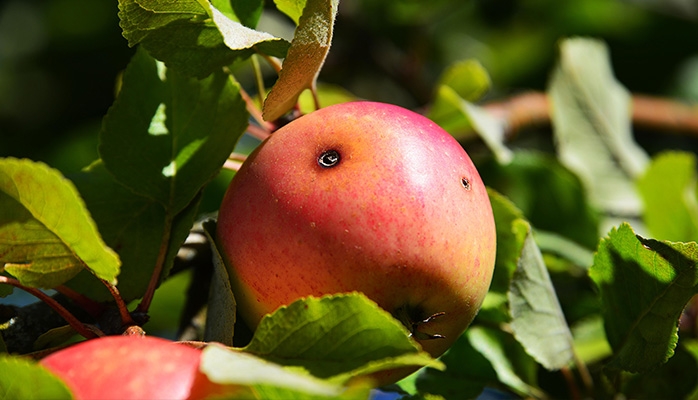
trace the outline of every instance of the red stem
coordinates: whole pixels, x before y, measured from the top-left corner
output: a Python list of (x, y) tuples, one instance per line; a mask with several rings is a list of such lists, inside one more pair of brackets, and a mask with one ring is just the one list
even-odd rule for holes
[(104, 305), (100, 303), (95, 301), (88, 297), (64, 285), (61, 285), (53, 289), (68, 298), (94, 318), (99, 318), (103, 313), (105, 309)]
[(54, 299), (40, 290), (22, 285), (18, 280), (0, 275), (0, 283), (5, 283), (31, 294), (45, 303), (54, 310), (79, 334), (87, 339), (97, 338), (105, 335), (100, 330), (93, 326), (88, 326), (77, 319), (73, 314)]
[(101, 280), (102, 282), (107, 288), (114, 299), (116, 304), (119, 311), (122, 322), (122, 326), (131, 326), (136, 324), (131, 315), (117, 287), (105, 280)]

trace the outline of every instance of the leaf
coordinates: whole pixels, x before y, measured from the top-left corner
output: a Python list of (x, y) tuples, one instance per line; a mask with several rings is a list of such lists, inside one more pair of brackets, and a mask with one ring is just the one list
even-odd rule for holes
[(473, 348), (481, 354), (489, 361), (496, 373), (498, 381), (507, 386), (520, 395), (535, 398), (545, 398), (544, 393), (534, 384), (537, 372), (535, 362), (524, 351), (516, 340), (508, 334), (502, 331), (482, 326), (473, 326), (465, 332)]
[(307, 0), (273, 0), (278, 10), (285, 14), (293, 20), (296, 25), (299, 25), (299, 21), (305, 7)]
[(209, 220), (203, 223), (204, 232), (208, 238), (212, 248), (213, 254), (213, 260), (214, 276), (211, 281), (208, 304), (204, 336), (204, 340), (208, 342), (215, 341), (229, 346), (233, 346), (234, 327), (236, 320), (236, 302), (232, 289), (227, 269), (215, 241), (215, 221)]
[(632, 138), (630, 115), (631, 100), (629, 92), (614, 78), (606, 46), (600, 41), (577, 38), (563, 41), (560, 47), (560, 59), (551, 79), (548, 90), (552, 111), (551, 115), (559, 158), (563, 164), (580, 176), (585, 185), (593, 204), (603, 210), (620, 215), (637, 214), (641, 208), (635, 192), (633, 181), (646, 167), (648, 157)]
[(678, 340), (678, 320), (685, 306), (692, 296), (698, 292), (698, 274), (696, 268), (698, 257), (698, 244), (650, 240), (636, 236), (627, 223), (614, 229), (601, 241), (589, 274), (600, 291), (606, 334), (614, 353), (608, 364), (609, 367), (633, 372), (646, 372), (658, 368), (672, 356)]
[(330, 48), (333, 34), (333, 27), (339, 0), (308, 0), (296, 30), (278, 79), (265, 100), (263, 108), (263, 116), (266, 121), (273, 121), (282, 116), (292, 108), (303, 91), (314, 86), (318, 75), (323, 65)]
[(280, 364), (298, 366), (321, 378), (333, 377), (337, 381), (344, 381), (354, 376), (405, 366), (421, 366), (430, 365), (438, 368), (442, 365), (434, 360), (409, 338), (406, 329), (388, 313), (361, 294), (355, 293), (317, 298), (309, 297), (280, 308), (262, 319), (251, 341), (243, 350)]
[(508, 165), (501, 165), (493, 160), (477, 166), (482, 179), (491, 187), (509, 198), (521, 211), (536, 229), (557, 233), (589, 249), (595, 249), (599, 239), (599, 211), (590, 205), (584, 185), (576, 175), (560, 163), (554, 156), (534, 151), (517, 150), (513, 159)]
[[(200, 199), (199, 195), (183, 211), (176, 215), (169, 215), (163, 206), (156, 201), (134, 193), (116, 181), (101, 162), (97, 162), (71, 178), (83, 197), (106, 242), (118, 251), (122, 264), (118, 288), (121, 296), (127, 301), (140, 298), (144, 295), (157, 262), (165, 263), (161, 277), (166, 277), (173, 263), (174, 257), (189, 232), (194, 220)], [(94, 280), (89, 274), (81, 273), (66, 284), (70, 287), (96, 300), (107, 301), (114, 299), (102, 285), (94, 285)], [(160, 260), (159, 255), (163, 247), (167, 247), (165, 259)]]
[(623, 394), (626, 398), (641, 399), (696, 399), (690, 395), (698, 386), (698, 362), (694, 354), (688, 351), (683, 346), (679, 346), (675, 354), (667, 363), (657, 370), (647, 374), (637, 374), (627, 377), (622, 389)]
[[(356, 393), (352, 396), (352, 391), (342, 386), (328, 382), (300, 372), (265, 360), (248, 353), (225, 348), (216, 344), (205, 347), (202, 354), (200, 370), (205, 373), (210, 381), (220, 385), (234, 385), (252, 387), (253, 393), (243, 391), (237, 397), (233, 391), (231, 398), (249, 398), (255, 392), (254, 398), (323, 399), (327, 398), (348, 399), (366, 398), (368, 390), (364, 389), (361, 393)], [(355, 394), (362, 394), (361, 398)]]
[(120, 261), (116, 253), (106, 245), (74, 185), (55, 170), (42, 163), (11, 158), (0, 159), (0, 260), (4, 265), (4, 269), (19, 279), (21, 283), (28, 286), (51, 288), (63, 283), (85, 268), (103, 280), (116, 283), (116, 277), (119, 273)]
[(69, 399), (73, 398), (67, 386), (59, 379), (37, 363), (19, 357), (0, 354), (0, 371), (4, 371), (0, 375), (0, 398), (5, 399), (21, 399), (30, 400), (34, 399), (38, 400), (49, 399)]
[(513, 277), (508, 295), (511, 317), (511, 327), (516, 338), (523, 345), (527, 352), (548, 370), (558, 370), (570, 364), (574, 357), (572, 335), (566, 321), (541, 253), (533, 238), (530, 225), (524, 221), (516, 221), (526, 227), (527, 232), (520, 258), (517, 264), (517, 269)]
[(135, 192), (162, 204), (170, 214), (175, 214), (184, 209), (220, 169), (232, 151), (238, 138), (246, 128), (248, 115), (237, 84), (232, 83), (226, 74), (216, 73), (202, 80), (185, 77), (171, 70), (167, 70), (143, 51), (138, 51), (125, 71), (121, 91), (104, 119), (99, 150), (105, 166), (121, 183)]
[(437, 96), (427, 116), (457, 139), (461, 140), (466, 138), (463, 132), (469, 133), (473, 129), (477, 134), (487, 145), (500, 163), (505, 164), (510, 163), (514, 153), (504, 144), (505, 139), (506, 123), (505, 121), (490, 114), (484, 109), (460, 97), (454, 88), (446, 85), (440, 85), (437, 91)]
[(665, 152), (654, 157), (648, 168), (636, 183), (643, 202), (643, 219), (648, 230), (655, 238), (674, 241), (698, 241), (698, 201), (696, 197), (696, 159), (694, 154), (681, 152)]
[(448, 86), (461, 98), (466, 101), (471, 102), (479, 100), (489, 89), (491, 85), (491, 81), (488, 73), (479, 61), (472, 59), (457, 62), (450, 65), (442, 74), (438, 82), (437, 87), (444, 86)]
[(241, 22), (245, 26), (253, 28), (256, 26), (262, 13), (264, 5), (264, 0), (211, 0), (211, 5), (219, 10), (229, 18), (235, 21)]
[[(194, 0), (168, 1), (164, 0), (119, 0), (119, 15), (124, 36), (129, 42), (130, 47), (141, 44), (155, 57), (163, 61), (171, 68), (175, 68), (185, 75), (203, 78), (238, 59), (248, 58), (258, 50), (275, 57), (284, 57), (289, 45), (285, 40), (248, 28), (244, 24), (256, 24), (258, 10), (248, 4), (238, 7), (237, 2), (224, 10), (228, 15), (221, 18), (222, 12), (216, 13), (216, 21), (212, 20), (214, 7), (207, 2), (201, 2)], [(238, 44), (232, 48), (225, 44), (238, 34), (240, 40), (232, 40)], [(230, 19), (232, 13), (237, 11), (241, 14), (236, 16), (242, 23)], [(222, 25), (225, 31), (219, 29)]]
[(420, 393), (425, 393), (443, 396), (446, 400), (475, 399), (487, 385), (493, 386), (497, 381), (497, 375), (491, 363), (478, 351), (472, 346), (467, 330), (440, 359), (445, 364), (446, 369), (442, 371), (431, 368), (424, 369), (417, 376), (416, 385)]

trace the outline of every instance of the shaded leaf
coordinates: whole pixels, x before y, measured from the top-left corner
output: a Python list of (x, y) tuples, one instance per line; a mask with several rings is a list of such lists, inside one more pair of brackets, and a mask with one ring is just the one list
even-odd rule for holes
[(363, 375), (386, 369), (405, 366), (432, 366), (438, 368), (443, 366), (420, 349), (417, 343), (410, 339), (404, 326), (362, 294), (354, 293), (317, 298), (309, 297), (280, 308), (272, 314), (264, 317), (260, 323), (251, 342), (243, 350), (277, 363), (302, 367), (314, 375), (323, 378), (333, 377), (338, 381), (344, 381), (356, 375)]
[(282, 116), (295, 105), (301, 92), (314, 86), (317, 78), (331, 45), (333, 33), (333, 28), (339, 0), (308, 0), (301, 17), (293, 39), (278, 79), (265, 100), (263, 108), (263, 115), (265, 120), (272, 121)]
[(648, 158), (644, 151), (637, 145), (632, 137), (630, 116), (630, 94), (613, 76), (607, 48), (601, 41), (577, 38), (563, 41), (560, 47), (560, 60), (553, 74), (548, 90), (552, 108), (552, 120), (559, 158), (563, 164), (580, 176), (585, 185), (593, 204), (604, 210), (620, 215), (637, 214), (641, 208), (635, 192), (633, 181), (645, 168)]
[(203, 80), (188, 78), (164, 67), (142, 51), (138, 51), (125, 71), (122, 86), (118, 97), (105, 118), (100, 136), (100, 154), (106, 167), (118, 181), (135, 192), (162, 204), (170, 214), (175, 214), (184, 209), (220, 169), (233, 149), (238, 138), (246, 128), (248, 115), (238, 87), (223, 73), (216, 73)]
[(487, 359), (496, 373), (498, 381), (505, 385), (518, 394), (535, 398), (545, 398), (544, 393), (535, 385), (537, 370), (537, 365), (533, 359), (528, 356), (518, 342), (509, 334), (502, 331), (480, 326), (473, 326), (465, 332), (473, 348)]
[(639, 192), (644, 204), (643, 211), (643, 219), (649, 232), (657, 239), (676, 241), (698, 241), (698, 201), (696, 195), (696, 159), (694, 153), (666, 152), (654, 157), (648, 168), (637, 182)]
[[(173, 263), (175, 254), (185, 239), (193, 223), (201, 196), (196, 197), (183, 211), (176, 215), (169, 215), (163, 206), (154, 200), (134, 193), (116, 181), (101, 162), (96, 162), (88, 168), (70, 177), (78, 188), (101, 231), (106, 242), (117, 251), (122, 261), (122, 266), (118, 288), (122, 297), (128, 301), (142, 297), (146, 290), (157, 262), (164, 262), (161, 278), (166, 277)], [(108, 301), (113, 298), (102, 285), (94, 285), (94, 280), (89, 274), (81, 273), (66, 284), (95, 300)], [(163, 246), (167, 246), (165, 259), (160, 260), (159, 256)]]
[(658, 368), (672, 356), (678, 340), (678, 320), (685, 306), (692, 296), (698, 292), (698, 273), (695, 265), (698, 260), (698, 244), (650, 240), (636, 236), (628, 224), (622, 224), (601, 241), (589, 275), (598, 287), (601, 295), (606, 334), (614, 353), (607, 366), (632, 372), (645, 372)]
[(420, 393), (428, 393), (442, 396), (447, 400), (474, 399), (481, 393), (486, 386), (493, 385), (498, 381), (496, 372), (489, 361), (478, 351), (472, 346), (467, 330), (440, 359), (447, 367), (442, 371), (431, 368), (427, 368), (421, 371), (417, 375), (416, 385)]
[(611, 355), (612, 351), (606, 338), (602, 316), (599, 315), (588, 318), (577, 323), (572, 328), (572, 333), (574, 340), (575, 351), (578, 357), (587, 365), (597, 362)]
[(40, 287), (54, 287), (63, 283), (85, 268), (103, 280), (116, 283), (116, 277), (119, 273), (120, 261), (116, 253), (106, 245), (74, 185), (58, 172), (42, 163), (11, 158), (0, 159), (0, 259), (6, 271), (12, 274), (27, 286)]
[(591, 206), (584, 186), (578, 177), (563, 165), (553, 156), (539, 152), (519, 150), (515, 152), (512, 162), (507, 165), (502, 165), (492, 160), (477, 166), (482, 179), (491, 187), (509, 198), (521, 211), (536, 229), (557, 233), (589, 249), (595, 249), (599, 239), (599, 211)]
[(690, 395), (698, 386), (698, 361), (694, 354), (686, 350), (683, 346), (679, 346), (676, 350), (676, 354), (665, 364), (660, 368), (650, 373), (628, 376), (622, 388), (622, 392), (627, 398), (638, 399), (691, 399)]
[(511, 317), (511, 327), (516, 338), (523, 345), (527, 352), (548, 370), (556, 370), (566, 366), (573, 360), (573, 340), (541, 253), (533, 238), (530, 225), (526, 222), (520, 220), (516, 223), (526, 226), (527, 232), (520, 258), (517, 263), (517, 269), (513, 277), (508, 295)]
[(201, 361), (200, 370), (207, 375), (208, 379), (217, 384), (249, 387), (253, 391), (248, 391), (241, 388), (231, 391), (229, 398), (273, 398), (296, 399), (324, 399), (328, 398), (339, 399), (366, 399), (368, 392), (367, 388), (357, 392), (336, 384), (321, 380), (310, 375), (268, 361), (248, 353), (225, 348), (214, 344), (206, 347), (203, 351)]
[(211, 220), (203, 222), (204, 232), (208, 238), (213, 250), (213, 260), (214, 275), (212, 279), (209, 294), (206, 322), (204, 336), (204, 340), (208, 342), (215, 341), (229, 346), (233, 346), (234, 327), (236, 320), (236, 307), (237, 307), (226, 266), (216, 245), (215, 239), (215, 222)]
[(30, 361), (25, 358), (15, 357), (4, 354), (0, 354), (0, 393), (0, 398), (5, 399), (24, 399), (28, 400), (59, 399), (69, 399), (73, 398), (67, 386), (59, 379), (47, 370), (35, 362)]

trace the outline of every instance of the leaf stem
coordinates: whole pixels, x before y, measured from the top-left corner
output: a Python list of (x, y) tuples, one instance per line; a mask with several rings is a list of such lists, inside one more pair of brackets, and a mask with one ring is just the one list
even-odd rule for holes
[(105, 334), (97, 328), (83, 323), (76, 318), (72, 313), (50, 296), (38, 289), (25, 286), (21, 284), (18, 280), (5, 276), (0, 275), (0, 283), (7, 284), (22, 290), (36, 297), (45, 303), (65, 319), (68, 324), (79, 334), (87, 339), (97, 338)]
[(315, 110), (319, 110), (321, 107), (319, 98), (317, 88), (316, 80), (313, 80), (312, 85), (311, 83), (310, 89), (312, 96), (314, 102)]
[(257, 86), (258, 98), (259, 104), (264, 104), (264, 99), (266, 91), (265, 84), (264, 86), (263, 76), (259, 62), (256, 55), (252, 55), (251, 58), (250, 57), (254, 73), (256, 86)]
[(118, 309), (122, 322), (122, 326), (131, 326), (136, 324), (131, 315), (117, 287), (109, 282), (105, 280), (100, 279), (107, 288), (114, 299)]
[(141, 301), (134, 312), (147, 314), (149, 308), (153, 298), (155, 290), (159, 284), (167, 253), (168, 250), (173, 220), (172, 216), (168, 215), (164, 225), (163, 236), (156, 261), (155, 267), (152, 274), (146, 291)]
[[(249, 95), (241, 86), (240, 89), (240, 94), (243, 100), (246, 104), (246, 108), (252, 117), (259, 126), (259, 129), (265, 131), (265, 135), (267, 136), (274, 130), (274, 126), (272, 123), (268, 122), (263, 119), (262, 112)], [(254, 126), (251, 123), (250, 126)], [(233, 79), (232, 76), (231, 74), (231, 79)]]

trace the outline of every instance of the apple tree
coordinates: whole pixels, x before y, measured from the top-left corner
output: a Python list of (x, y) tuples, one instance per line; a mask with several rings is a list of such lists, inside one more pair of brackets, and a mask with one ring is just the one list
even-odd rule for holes
[[(108, 78), (115, 83), (111, 104), (88, 134), (93, 156), (73, 171), (57, 168), (43, 157), (1, 153), (0, 175), (0, 396), (9, 399), (92, 397), (94, 392), (119, 397), (359, 399), (568, 398), (696, 398), (698, 391), (698, 202), (694, 135), (698, 134), (698, 111), (685, 100), (698, 98), (698, 68), (687, 60), (676, 91), (660, 93), (656, 76), (665, 58), (647, 66), (628, 57), (627, 37), (646, 29), (682, 44), (682, 57), (698, 53), (695, 40), (678, 37), (695, 31), (696, 9), (660, 4), (666, 15), (625, 1), (546, 2), (545, 8), (514, 1), (435, 2), (304, 0), (117, 0), (110, 11), (126, 61)], [(395, 138), (389, 145), (362, 142), (365, 127), (325, 117), (356, 100), (368, 100), (382, 110), (402, 107), (411, 125), (430, 124), (466, 155), (469, 177), (457, 176), (458, 191), (482, 191), (479, 202), (454, 201), (439, 180), (458, 164), (449, 157), (424, 159), (436, 141), (402, 146), (411, 136), (390, 124), (405, 114), (390, 114), (372, 133)], [(427, 294), (445, 304), (468, 303), (466, 322), (448, 335), (449, 348), (433, 351), (424, 341), (444, 340), (439, 333), (420, 329), (451, 315), (383, 307), (397, 286), (432, 277), (435, 262), (411, 271), (406, 254), (418, 259), (468, 257)], [(429, 199), (450, 201), (443, 212), (415, 228), (413, 211), (369, 202), (384, 190), (391, 197), (395, 169), (432, 188)], [(297, 193), (324, 192), (295, 208), (312, 208), (339, 232), (312, 243), (295, 224), (299, 218), (266, 218), (294, 199), (281, 196), (293, 178), (303, 182)], [(323, 291), (318, 280), (306, 282), (314, 291), (275, 305), (274, 285), (297, 286), (291, 268), (306, 269), (319, 276), (341, 263), (349, 273)], [(373, 166), (329, 183), (311, 175), (345, 160), (340, 147), (372, 150)], [(306, 143), (280, 139), (294, 129), (307, 132), (320, 125), (313, 140), (326, 139), (338, 129), (343, 142), (320, 148), (312, 172), (301, 165)], [(371, 261), (393, 253), (391, 280), (378, 279), (380, 267), (353, 267), (368, 260), (369, 246), (339, 238), (351, 228), (373, 230)], [(255, 290), (248, 290), (236, 274), (230, 248), (254, 249)], [(223, 220), (230, 208), (242, 210), (240, 197), (224, 201), (224, 192), (237, 173), (250, 192), (242, 216)], [(435, 230), (444, 248), (416, 245)], [(490, 231), (479, 226), (490, 226), (497, 246), (476, 246)], [(218, 227), (218, 209), (227, 235), (242, 232), (233, 246)], [(476, 228), (452, 222), (457, 214), (476, 222)], [(22, 15), (20, 2), (11, 2), (6, 15)], [(387, 167), (396, 148), (404, 165)], [(280, 186), (274, 198), (261, 196), (270, 186)], [(8, 144), (29, 141), (8, 133)], [(647, 53), (669, 50), (648, 43)], [(383, 252), (394, 241), (408, 246)], [(278, 137), (277, 148), (259, 156)], [(248, 166), (258, 158), (267, 169)], [(91, 2), (84, 10), (102, 10)], [(272, 311), (256, 305), (274, 303)], [(616, 76), (619, 67), (627, 85)], [(434, 165), (438, 173), (424, 175)]]

